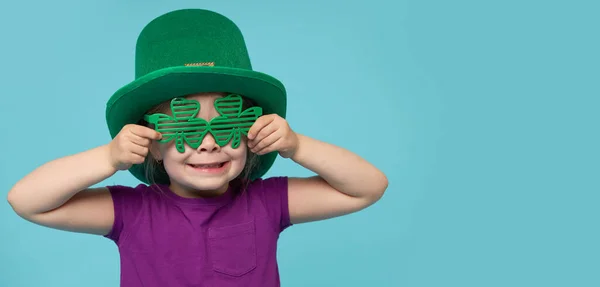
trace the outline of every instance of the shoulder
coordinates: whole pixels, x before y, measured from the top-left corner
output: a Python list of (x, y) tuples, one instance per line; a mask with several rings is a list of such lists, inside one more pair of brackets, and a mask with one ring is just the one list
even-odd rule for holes
[(282, 196), (284, 196), (287, 200), (288, 184), (288, 177), (284, 176), (275, 176), (277, 177), (262, 178), (256, 179), (248, 183), (245, 188), (242, 188), (242, 193), (251, 198), (258, 198), (264, 201), (271, 201), (275, 199), (283, 199)]
[(163, 202), (164, 197), (169, 193), (167, 186), (159, 185), (155, 184), (151, 185), (139, 184), (136, 186), (112, 185), (106, 187), (114, 200), (119, 202), (128, 208), (136, 207), (140, 207), (143, 205), (151, 205), (159, 202)]
[(124, 214), (129, 213), (136, 213), (140, 211), (144, 205), (146, 205), (150, 202), (155, 200), (160, 191), (158, 190), (160, 187), (155, 185), (149, 186), (144, 184), (140, 184), (136, 186), (112, 185), (106, 186), (113, 200), (114, 207), (115, 209), (115, 214), (120, 212)]
[(270, 177), (265, 179), (261, 178), (251, 181), (248, 185), (247, 190), (253, 192), (262, 193), (271, 191), (274, 192), (283, 191), (283, 190), (287, 191), (288, 181), (288, 176), (277, 176), (275, 177)]
[(253, 202), (259, 202), (265, 212), (271, 219), (276, 230), (280, 232), (290, 226), (288, 202), (288, 177), (284, 176), (277, 176), (264, 179), (257, 179), (249, 183), (247, 188), (243, 191)]
[(109, 191), (114, 192), (127, 192), (140, 191), (144, 191), (150, 188), (151, 187), (145, 184), (140, 184), (136, 186), (116, 185), (107, 185), (106, 187)]
[(123, 199), (131, 200), (136, 198), (140, 199), (146, 196), (154, 189), (157, 187), (153, 186), (149, 186), (144, 184), (140, 184), (136, 186), (115, 185), (111, 185), (105, 186), (113, 197), (123, 197)]
[(114, 220), (112, 230), (105, 236), (118, 243), (122, 233), (126, 233), (135, 226), (142, 213), (148, 212), (149, 203), (154, 196), (156, 186), (149, 186), (144, 184), (140, 184), (134, 187), (119, 185), (110, 185), (106, 186), (113, 200), (114, 214)]

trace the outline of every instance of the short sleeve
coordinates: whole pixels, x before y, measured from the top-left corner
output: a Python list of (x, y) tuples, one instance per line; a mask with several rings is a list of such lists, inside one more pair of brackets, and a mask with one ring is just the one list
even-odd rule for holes
[(266, 179), (259, 179), (254, 182), (253, 186), (256, 190), (252, 191), (260, 195), (261, 200), (266, 209), (268, 215), (273, 221), (277, 230), (281, 232), (291, 225), (288, 202), (288, 177), (274, 177)]
[(110, 239), (118, 244), (124, 235), (135, 223), (139, 217), (144, 200), (144, 193), (142, 189), (146, 186), (140, 185), (135, 188), (118, 185), (107, 186), (112, 198), (114, 210), (114, 222), (111, 230), (107, 235), (103, 236)]

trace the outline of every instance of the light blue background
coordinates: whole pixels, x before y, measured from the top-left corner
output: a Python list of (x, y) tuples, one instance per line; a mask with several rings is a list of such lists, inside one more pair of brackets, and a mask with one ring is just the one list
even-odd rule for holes
[[(289, 94), (289, 122), (296, 131), (352, 150), (380, 167), (389, 176), (390, 186), (383, 200), (363, 212), (327, 221), (296, 226), (281, 234), (279, 253), (282, 286), (600, 286), (599, 169), (599, 22), (597, 1), (444, 1), (440, 0), (355, 2), (341, 1), (199, 1), (104, 1), (3, 1), (0, 5), (0, 98), (1, 129), (0, 192), (3, 198), (17, 180), (47, 161), (109, 142), (104, 116), (105, 103), (112, 93), (133, 78), (135, 37), (148, 21), (167, 11), (183, 8), (207, 8), (223, 13), (235, 21), (243, 30), (255, 69), (274, 75), (286, 84)], [(119, 286), (118, 251), (113, 243), (101, 237), (63, 232), (37, 226), (17, 217), (4, 199), (0, 203), (0, 286)], [(279, 159), (269, 175), (310, 175), (291, 161)], [(138, 184), (131, 175), (123, 171), (101, 184)]]

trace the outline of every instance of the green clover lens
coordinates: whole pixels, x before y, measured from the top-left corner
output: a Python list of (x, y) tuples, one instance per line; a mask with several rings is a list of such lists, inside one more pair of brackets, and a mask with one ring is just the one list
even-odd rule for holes
[(233, 149), (239, 147), (241, 140), (241, 134), (247, 135), (250, 128), (258, 117), (262, 116), (262, 108), (258, 107), (252, 107), (242, 111), (242, 97), (238, 95), (229, 95), (226, 97), (217, 99), (214, 103), (215, 110), (220, 114), (209, 122), (201, 118), (195, 118), (200, 110), (200, 105), (198, 101), (181, 98), (176, 98), (172, 99), (170, 105), (173, 116), (160, 113), (143, 116), (146, 121), (154, 125), (154, 129), (162, 134), (162, 139), (158, 142), (165, 143), (174, 140), (178, 151), (182, 153), (185, 151), (185, 144), (194, 149), (198, 148), (207, 133), (211, 133), (218, 145), (221, 147), (227, 145), (231, 140)]

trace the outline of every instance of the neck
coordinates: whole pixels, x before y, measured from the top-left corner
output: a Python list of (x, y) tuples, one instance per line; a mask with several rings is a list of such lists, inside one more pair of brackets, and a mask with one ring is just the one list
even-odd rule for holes
[(220, 188), (215, 190), (202, 190), (196, 189), (178, 184), (172, 182), (169, 187), (174, 193), (181, 197), (186, 198), (208, 198), (217, 197), (222, 195), (226, 192), (229, 187), (229, 183)]

